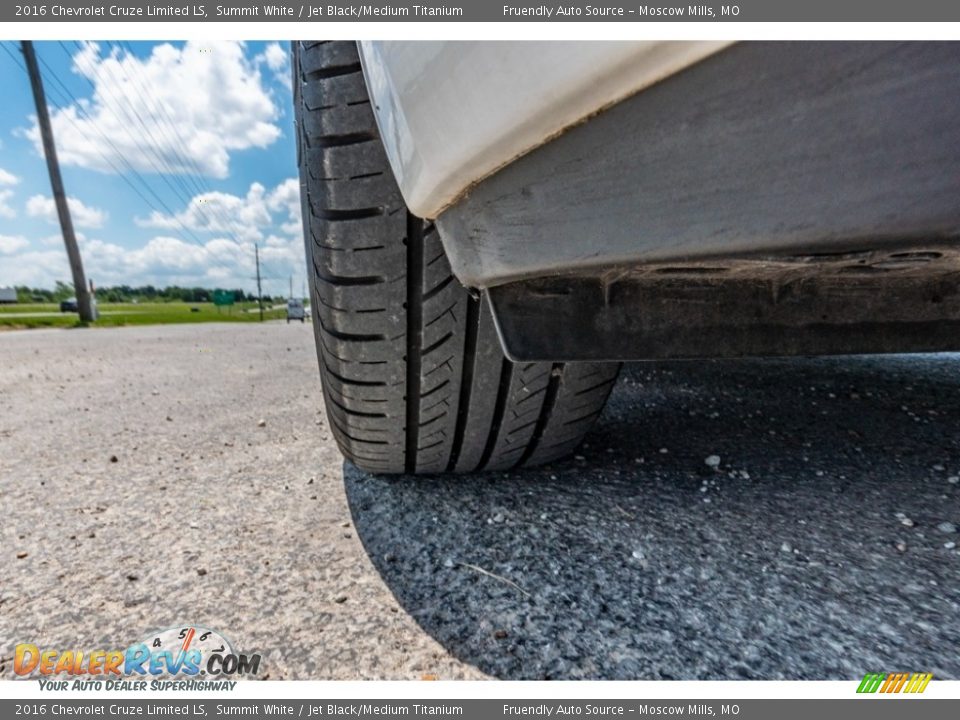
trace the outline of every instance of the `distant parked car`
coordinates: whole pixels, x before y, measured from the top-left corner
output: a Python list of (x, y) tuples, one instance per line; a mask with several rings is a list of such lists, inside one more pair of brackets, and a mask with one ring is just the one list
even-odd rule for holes
[(305, 321), (306, 313), (302, 300), (290, 298), (287, 303), (287, 322), (299, 319), (302, 323)]
[[(68, 312), (79, 312), (78, 302), (76, 297), (70, 297), (60, 302), (60, 311), (65, 313)], [(96, 299), (91, 297), (91, 308), (94, 320), (99, 319), (99, 312)]]

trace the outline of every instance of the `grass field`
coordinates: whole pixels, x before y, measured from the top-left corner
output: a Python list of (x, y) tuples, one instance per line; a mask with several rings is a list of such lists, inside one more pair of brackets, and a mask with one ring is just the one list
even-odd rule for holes
[[(215, 322), (257, 322), (259, 318), (256, 302), (238, 303), (228, 308), (218, 308), (211, 303), (162, 302), (158, 303), (101, 303), (97, 304), (100, 316), (93, 326), (102, 327), (180, 323)], [(80, 327), (77, 313), (60, 313), (58, 304), (24, 303), (24, 304), (0, 305), (0, 330), (52, 327)], [(282, 319), (286, 317), (285, 306), (264, 309), (264, 319)]]

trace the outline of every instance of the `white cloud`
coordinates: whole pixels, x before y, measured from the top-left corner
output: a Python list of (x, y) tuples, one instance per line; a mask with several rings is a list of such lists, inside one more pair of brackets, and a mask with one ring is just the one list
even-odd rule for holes
[(272, 218), (266, 204), (266, 191), (262, 184), (254, 182), (245, 197), (219, 192), (209, 192), (193, 197), (186, 209), (172, 216), (155, 211), (146, 219), (135, 218), (138, 226), (181, 231), (185, 228), (195, 232), (208, 232), (229, 234), (243, 240), (254, 241), (263, 237), (262, 229), (272, 224)]
[(153, 211), (147, 218), (134, 218), (138, 226), (170, 230), (217, 233), (229, 235), (239, 240), (251, 242), (262, 240), (267, 229), (275, 224), (274, 214), (281, 214), (280, 229), (282, 233), (301, 237), (301, 213), (298, 180), (291, 178), (284, 181), (269, 192), (259, 183), (252, 183), (245, 197), (219, 192), (210, 192), (193, 197), (185, 209), (173, 215)]
[(264, 55), (267, 65), (273, 70), (279, 70), (288, 66), (289, 60), (289, 55), (287, 51), (281, 47), (279, 43), (274, 42), (268, 45), (265, 50)]
[(47, 251), (31, 251), (5, 258), (4, 262), (0, 263), (0, 285), (4, 286), (15, 285), (26, 285), (32, 287), (45, 287), (52, 288), (56, 279), (67, 281), (71, 278), (65, 251)]
[(91, 268), (88, 274), (97, 278), (100, 286), (125, 283), (137, 285), (147, 283), (162, 286), (173, 284), (189, 286), (223, 286), (252, 288), (252, 278), (255, 274), (254, 245), (223, 238), (215, 238), (201, 245), (170, 236), (157, 236), (141, 248), (128, 250), (106, 243), (91, 240), (83, 249), (85, 260)]
[[(61, 234), (56, 234), (54, 235), (47, 236), (40, 238), (37, 242), (37, 244), (47, 247), (55, 248), (56, 247), (63, 248), (63, 238)], [(82, 233), (76, 232), (75, 234), (80, 241), (82, 238)]]
[(0, 254), (7, 255), (15, 253), (29, 246), (29, 242), (21, 236), (16, 236), (0, 235)]
[(265, 245), (261, 250), (261, 258), (268, 263), (280, 266), (292, 266), (300, 268), (305, 266), (305, 260), (303, 242), (302, 238), (281, 237), (274, 235), (269, 235), (266, 240)]
[(255, 57), (256, 62), (261, 62), (266, 64), (269, 69), (273, 72), (274, 78), (288, 90), (292, 90), (292, 82), (290, 60), (290, 55), (287, 49), (276, 42), (267, 45), (263, 53)]
[[(173, 216), (156, 213), (145, 219), (136, 219), (137, 225), (161, 229), (161, 233), (135, 249), (77, 233), (86, 273), (100, 287), (123, 284), (137, 286), (146, 284), (215, 287), (236, 287), (255, 292), (254, 241), (260, 244), (261, 271), (264, 278), (264, 292), (271, 295), (286, 294), (291, 274), (298, 293), (304, 283), (306, 268), (300, 224), (299, 183), (291, 177), (269, 190), (259, 183), (253, 183), (243, 197), (224, 193), (208, 193), (194, 197), (185, 208)], [(55, 281), (69, 279), (69, 274), (60, 236), (35, 238), (35, 245), (51, 249), (35, 253), (18, 243), (0, 264), (0, 284), (25, 284), (38, 287), (52, 287)], [(196, 234), (207, 232), (210, 239), (198, 243), (187, 237), (174, 237), (183, 232), (184, 226)]]
[(287, 221), (280, 226), (283, 232), (300, 237), (302, 233), (302, 225), (299, 180), (295, 178), (289, 178), (276, 187), (267, 198), (268, 207), (274, 212), (285, 211), (287, 215)]
[(0, 167), (0, 185), (15, 185), (19, 183), (19, 178), (8, 171)]
[[(15, 191), (8, 189), (0, 190), (0, 217), (11, 219), (16, 217), (16, 211), (9, 203), (10, 197), (11, 199)], [(0, 167), (0, 186), (10, 186), (18, 184), (20, 180), (17, 176)]]
[[(150, 239), (144, 246), (132, 249), (97, 239), (80, 238), (80, 248), (86, 275), (100, 287), (124, 284), (135, 286), (150, 284), (160, 287), (171, 285), (210, 287), (239, 287), (251, 292), (255, 291), (255, 264), (253, 243), (218, 237), (201, 244), (162, 234)], [(0, 267), (0, 285), (28, 285), (32, 287), (52, 287), (56, 280), (68, 281), (70, 277), (65, 251), (61, 248), (33, 252), (20, 242), (15, 242), (11, 255), (4, 255)], [(302, 240), (268, 234), (260, 248), (261, 269), (264, 293), (271, 295), (286, 295), (290, 275), (294, 275), (295, 287), (298, 292), (306, 276)]]
[[(73, 197), (67, 197), (68, 205), (74, 226), (93, 229), (102, 227), (107, 217), (107, 213), (101, 209), (86, 205), (78, 199)], [(54, 198), (41, 195), (33, 195), (27, 202), (26, 208), (28, 216), (45, 218), (50, 224), (58, 224), (58, 219)]]
[[(247, 59), (244, 43), (208, 41), (187, 42), (181, 49), (167, 43), (155, 46), (149, 58), (141, 59), (115, 47), (106, 55), (97, 43), (87, 43), (74, 56), (73, 70), (94, 83), (93, 95), (52, 113), (52, 121), (61, 163), (107, 172), (126, 171), (125, 161), (141, 172), (174, 172), (192, 174), (195, 166), (205, 175), (222, 178), (228, 175), (231, 152), (268, 146), (282, 134), (275, 121), (280, 114), (263, 82), (257, 59)], [(39, 132), (35, 124), (25, 132), (41, 153)], [(268, 65), (279, 60), (275, 51), (266, 52), (262, 61)]]
[(9, 203), (10, 198), (14, 195), (12, 190), (0, 190), (0, 217), (11, 219), (16, 217), (16, 211)]

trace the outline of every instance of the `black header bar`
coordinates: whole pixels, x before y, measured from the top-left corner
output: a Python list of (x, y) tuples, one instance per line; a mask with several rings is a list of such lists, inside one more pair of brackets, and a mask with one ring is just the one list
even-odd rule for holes
[(448, 3), (423, 0), (424, 4), (401, 2), (252, 2), (248, 0), (220, 0), (216, 3), (171, 1), (38, 0), (32, 2), (0, 4), (0, 22), (181, 22), (200, 23), (223, 22), (308, 22), (318, 24), (330, 22), (582, 22), (881, 22), (960, 22), (960, 3), (955, 0), (768, 0), (739, 0), (735, 2), (706, 4), (621, 2), (613, 0), (526, 3), (492, 0), (464, 0)]

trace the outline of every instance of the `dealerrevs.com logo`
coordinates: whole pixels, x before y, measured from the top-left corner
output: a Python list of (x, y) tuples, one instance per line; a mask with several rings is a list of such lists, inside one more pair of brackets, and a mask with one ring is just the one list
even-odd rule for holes
[(156, 632), (123, 650), (46, 649), (30, 643), (22, 643), (15, 646), (13, 670), (17, 676), (39, 678), (42, 690), (75, 690), (143, 690), (147, 689), (200, 690), (232, 690), (237, 677), (256, 675), (260, 669), (261, 655), (238, 653), (220, 632), (194, 625), (167, 629)]

